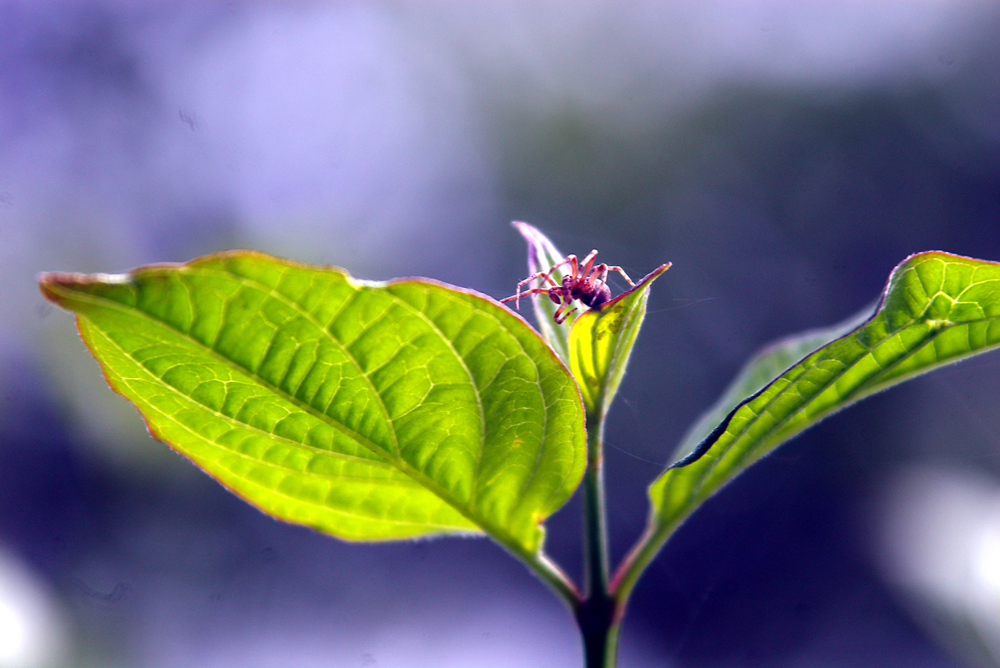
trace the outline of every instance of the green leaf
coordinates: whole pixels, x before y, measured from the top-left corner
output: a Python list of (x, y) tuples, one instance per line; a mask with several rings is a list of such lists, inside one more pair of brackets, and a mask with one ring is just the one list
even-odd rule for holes
[(570, 368), (579, 385), (589, 419), (603, 419), (624, 374), (637, 334), (645, 316), (648, 297), (652, 282), (671, 266), (667, 263), (659, 267), (641, 280), (634, 288), (597, 308), (587, 310), (576, 319), (572, 325), (568, 341)]
[(309, 266), (242, 250), (208, 256), (182, 265), (153, 265), (122, 275), (47, 274), (40, 278), (44, 296), (77, 314), (78, 328), (113, 389), (133, 402), (146, 419), (150, 431), (244, 499), (270, 515), (349, 540), (388, 540), (448, 533), (487, 533), (517, 554), (538, 555), (543, 539), (542, 521), (567, 501), (582, 477), (586, 460), (583, 412), (577, 388), (563, 363), (524, 321), (488, 297), (419, 278), (379, 283), (357, 281), (339, 269)]
[(1000, 345), (1000, 264), (938, 252), (913, 255), (894, 269), (876, 312), (863, 324), (801, 359), (749, 398), (739, 403), (694, 452), (662, 474), (650, 487), (654, 532), (661, 541), (694, 509), (738, 473), (787, 440), (828, 415), (868, 395), (919, 374)]
[(716, 426), (721, 424), (734, 409), (809, 353), (850, 332), (871, 318), (876, 307), (873, 305), (861, 311), (843, 322), (828, 328), (809, 331), (780, 340), (766, 347), (749, 360), (726, 389), (718, 401), (695, 422), (682, 439), (673, 457), (677, 462), (672, 468), (683, 466), (695, 460), (713, 441), (709, 438)]

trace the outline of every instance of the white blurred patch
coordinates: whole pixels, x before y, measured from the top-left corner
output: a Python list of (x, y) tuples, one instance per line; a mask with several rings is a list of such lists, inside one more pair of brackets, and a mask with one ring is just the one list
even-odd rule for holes
[(928, 622), (928, 629), (956, 653), (986, 665), (1000, 665), (1000, 483), (981, 474), (924, 467), (904, 471), (889, 485), (884, 502), (884, 514), (880, 523), (879, 544), (882, 564), (888, 576), (913, 597), (917, 617)]
[[(975, 550), (975, 571), (976, 579), (985, 584), (987, 591), (1000, 592), (1000, 521), (985, 530)], [(997, 601), (1000, 607), (1000, 597)]]
[(0, 548), (0, 668), (38, 668), (67, 665), (68, 636), (62, 614), (42, 582), (16, 557)]

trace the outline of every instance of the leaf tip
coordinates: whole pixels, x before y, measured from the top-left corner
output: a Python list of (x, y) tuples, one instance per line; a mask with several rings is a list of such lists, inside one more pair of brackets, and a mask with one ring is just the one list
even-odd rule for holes
[(554, 250), (549, 239), (535, 227), (528, 223), (521, 221), (512, 221), (511, 224), (525, 240), (529, 248), (529, 254), (533, 254), (538, 255), (541, 249), (549, 249)]
[(622, 295), (626, 295), (642, 289), (649, 285), (652, 281), (656, 279), (665, 272), (672, 266), (672, 262), (666, 262), (653, 270), (641, 279), (631, 288)]
[(42, 294), (46, 299), (61, 306), (64, 304), (65, 297), (76, 288), (94, 283), (111, 284), (118, 284), (127, 283), (131, 278), (126, 274), (86, 274), (75, 272), (43, 272), (38, 275), (39, 288)]
[(653, 280), (658, 277), (670, 268), (672, 267), (672, 262), (669, 261), (652, 270), (647, 276), (640, 280), (640, 284)]
[(668, 262), (656, 268), (637, 282), (634, 286), (601, 306), (602, 309), (617, 303), (623, 300), (634, 293), (647, 288), (651, 282), (660, 276), (672, 266), (672, 263)]
[(59, 272), (43, 272), (38, 275), (38, 281), (40, 290), (43, 296), (49, 301), (61, 305), (62, 301), (62, 297), (66, 288), (80, 283), (85, 279), (85, 275), (77, 273)]

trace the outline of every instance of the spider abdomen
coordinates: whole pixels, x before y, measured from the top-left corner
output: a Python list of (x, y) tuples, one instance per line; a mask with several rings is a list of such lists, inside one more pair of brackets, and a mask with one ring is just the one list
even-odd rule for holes
[(595, 308), (602, 305), (611, 299), (611, 290), (605, 283), (600, 282), (592, 286), (589, 291), (581, 291), (579, 298), (583, 304), (590, 308)]

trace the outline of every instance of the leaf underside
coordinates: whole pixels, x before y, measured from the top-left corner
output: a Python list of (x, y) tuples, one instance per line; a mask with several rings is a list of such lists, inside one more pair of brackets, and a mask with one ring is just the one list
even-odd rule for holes
[(542, 549), (542, 521), (567, 501), (581, 479), (586, 461), (583, 413), (579, 393), (565, 366), (524, 321), (487, 297), (423, 279), (373, 283), (356, 281), (342, 270), (300, 264), (253, 252), (239, 251), (208, 256), (180, 265), (153, 265), (120, 276), (51, 274), (41, 277), (44, 296), (77, 313), (79, 330), (113, 389), (137, 405), (151, 431), (242, 498), (273, 516), (349, 540), (389, 540), (450, 533), (487, 533), (517, 553), (532, 554)]
[[(680, 452), (687, 456), (665, 472), (649, 488), (654, 523), (662, 534), (673, 530), (693, 510), (738, 473), (787, 440), (832, 413), (868, 395), (922, 373), (1000, 345), (1000, 264), (938, 252), (913, 255), (894, 269), (876, 311), (862, 323), (837, 339), (838, 328), (812, 335), (810, 340), (787, 340), (756, 359), (740, 377), (751, 378), (796, 348), (811, 342), (823, 346), (801, 359), (742, 402), (734, 402), (730, 391), (710, 413), (716, 417), (728, 410), (728, 416), (710, 433), (703, 419), (682, 446)], [(760, 387), (758, 379), (734, 384), (735, 390)]]
[(874, 304), (842, 322), (827, 328), (805, 332), (785, 338), (769, 345), (755, 355), (746, 363), (714, 406), (704, 413), (691, 427), (682, 439), (675, 453), (676, 462), (670, 468), (682, 467), (696, 460), (716, 442), (713, 433), (724, 428), (731, 413), (752, 398), (763, 388), (805, 356), (852, 331), (871, 318), (876, 308)]
[[(542, 272), (550, 272), (554, 283), (560, 286), (564, 276), (569, 274), (568, 267), (564, 266), (552, 271), (555, 266), (563, 262), (567, 256), (562, 254), (545, 234), (530, 224), (516, 221), (512, 224), (526, 241), (528, 249), (527, 258), (529, 276)], [(569, 360), (568, 341), (570, 322), (556, 323), (554, 317), (559, 305), (543, 294), (534, 294), (531, 299), (538, 328), (543, 337), (564, 362)], [(550, 285), (539, 280), (525, 286), (524, 290), (534, 287), (546, 287)]]

